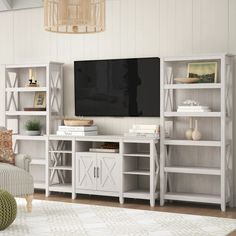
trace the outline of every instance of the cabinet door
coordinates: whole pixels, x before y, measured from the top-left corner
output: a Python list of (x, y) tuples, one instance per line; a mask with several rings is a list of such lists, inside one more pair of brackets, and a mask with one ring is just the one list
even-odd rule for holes
[(121, 174), (120, 166), (119, 163), (120, 159), (120, 155), (118, 154), (97, 154), (97, 170), (98, 174), (97, 179), (97, 190), (103, 191), (118, 192), (119, 190), (119, 183), (120, 178), (119, 174)]
[(96, 172), (96, 154), (92, 153), (76, 153), (76, 188), (81, 189), (95, 190), (96, 188), (96, 180), (95, 176)]

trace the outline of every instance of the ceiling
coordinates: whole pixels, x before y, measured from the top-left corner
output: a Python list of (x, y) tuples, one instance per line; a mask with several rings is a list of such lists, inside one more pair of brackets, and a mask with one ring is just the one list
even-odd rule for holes
[(0, 0), (0, 11), (4, 11), (15, 10), (31, 8), (42, 7), (43, 3), (43, 0)]

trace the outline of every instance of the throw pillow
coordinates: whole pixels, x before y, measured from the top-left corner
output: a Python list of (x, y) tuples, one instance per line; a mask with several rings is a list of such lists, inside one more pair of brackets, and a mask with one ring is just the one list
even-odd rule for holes
[(15, 160), (14, 153), (12, 147), (12, 130), (8, 131), (10, 130), (6, 131), (0, 130), (0, 162), (2, 162), (11, 164), (15, 164)]

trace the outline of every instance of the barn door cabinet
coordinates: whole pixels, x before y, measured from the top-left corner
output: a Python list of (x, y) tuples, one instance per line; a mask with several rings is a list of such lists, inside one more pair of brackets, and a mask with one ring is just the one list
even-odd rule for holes
[(109, 192), (108, 195), (118, 195), (119, 187), (119, 178), (116, 177), (119, 175), (119, 160), (120, 162), (119, 154), (96, 153), (78, 152), (76, 154), (76, 193), (85, 193), (86, 189), (88, 194), (95, 192), (93, 191), (98, 191)]

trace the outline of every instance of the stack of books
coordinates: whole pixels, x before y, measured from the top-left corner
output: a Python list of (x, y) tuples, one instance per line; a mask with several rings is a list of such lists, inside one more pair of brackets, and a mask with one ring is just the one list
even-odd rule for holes
[(159, 140), (159, 125), (133, 125), (131, 129), (129, 129), (129, 133), (126, 133), (125, 136), (138, 137), (140, 136), (143, 137), (158, 138)]
[(207, 106), (203, 106), (199, 105), (195, 106), (190, 106), (180, 105), (182, 106), (178, 106), (177, 112), (209, 112), (211, 111), (209, 107)]
[(63, 125), (65, 126), (59, 126), (58, 128), (57, 135), (62, 135), (79, 136), (91, 136), (96, 135), (98, 134), (97, 127), (96, 125), (86, 126), (67, 126)]

